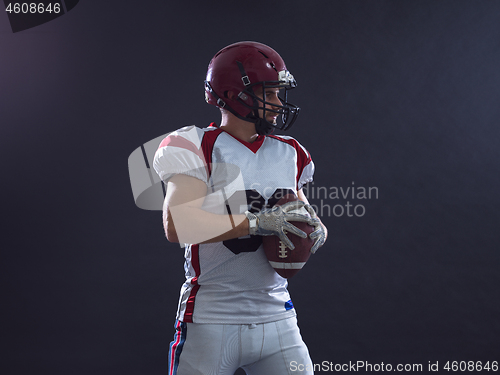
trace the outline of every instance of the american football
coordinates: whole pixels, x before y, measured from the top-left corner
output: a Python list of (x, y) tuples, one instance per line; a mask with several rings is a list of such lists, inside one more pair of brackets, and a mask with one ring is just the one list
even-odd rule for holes
[[(294, 245), (295, 249), (291, 250), (280, 240), (278, 236), (264, 236), (262, 239), (265, 253), (270, 264), (279, 275), (285, 278), (290, 278), (299, 272), (308, 260), (311, 254), (310, 250), (315, 242), (309, 236), (314, 231), (314, 227), (306, 223), (302, 222), (291, 221), (290, 223), (305, 232), (308, 236), (304, 239), (288, 232), (287, 235)], [(299, 200), (294, 194), (288, 194), (278, 201), (276, 205), (281, 205), (288, 202)], [(301, 208), (290, 212), (303, 213), (309, 215), (305, 209)]]

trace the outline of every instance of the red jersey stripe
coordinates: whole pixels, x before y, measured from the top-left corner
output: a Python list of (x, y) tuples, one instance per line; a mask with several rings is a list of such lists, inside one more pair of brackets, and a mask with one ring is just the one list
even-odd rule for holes
[(215, 142), (217, 138), (223, 131), (222, 129), (215, 129), (217, 130), (208, 131), (204, 134), (201, 145), (201, 149), (204, 156), (204, 159), (208, 168), (209, 175), (210, 178), (211, 172), (212, 155)]
[(199, 258), (199, 246), (200, 245), (196, 244), (191, 246), (191, 263), (194, 269), (195, 273), (195, 277), (191, 279), (191, 283), (193, 286), (186, 304), (186, 308), (183, 321), (187, 323), (193, 323), (193, 317), (195, 302), (196, 295), (200, 287), (198, 283), (198, 277), (200, 276), (201, 272)]

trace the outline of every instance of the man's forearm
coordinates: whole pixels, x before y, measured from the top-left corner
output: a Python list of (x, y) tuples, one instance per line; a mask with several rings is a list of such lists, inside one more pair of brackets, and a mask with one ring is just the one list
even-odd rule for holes
[(183, 206), (178, 206), (167, 209), (167, 214), (164, 218), (165, 222), (165, 226), (170, 233), (169, 240), (174, 242), (195, 244), (198, 243), (207, 243), (218, 242), (245, 236), (249, 234), (249, 224), (245, 215), (240, 214), (236, 215), (220, 214), (214, 214), (197, 207)]

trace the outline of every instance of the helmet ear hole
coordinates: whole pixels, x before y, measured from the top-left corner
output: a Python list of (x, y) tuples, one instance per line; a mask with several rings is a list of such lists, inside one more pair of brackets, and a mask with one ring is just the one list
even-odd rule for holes
[(225, 98), (230, 100), (234, 100), (236, 99), (236, 95), (233, 91), (229, 90), (225, 90), (223, 94)]

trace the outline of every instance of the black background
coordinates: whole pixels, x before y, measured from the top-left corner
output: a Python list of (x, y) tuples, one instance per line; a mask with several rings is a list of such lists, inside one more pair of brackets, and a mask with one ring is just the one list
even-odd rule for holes
[(1, 252), (2, 304), (2, 374), (166, 374), (168, 344), (171, 339), (179, 289), (183, 279), (183, 251), (165, 240), (159, 211), (142, 211), (134, 205), (126, 161), (131, 152), (147, 141), (188, 124), (203, 127), (219, 119), (218, 110), (204, 103), (203, 82), (209, 60), (222, 46), (241, 40), (256, 40), (272, 46), (281, 54), (298, 83), (289, 100), (303, 108), (300, 118), (288, 134), (298, 139), (311, 153), (317, 166), (314, 187), (378, 187), (378, 199), (325, 199), (323, 204), (363, 204), (367, 213), (362, 217), (323, 215), (330, 232), (327, 243), (289, 284), (302, 333), (315, 363), (361, 361), (390, 364), (424, 364), (439, 362), (441, 369), (447, 361), (500, 361), (499, 234), (500, 2), (494, 1), (199, 1), (167, 2), (161, 1), (87, 0), (52, 22), (13, 34), (6, 14), (0, 15), (0, 129), (2, 221)]

